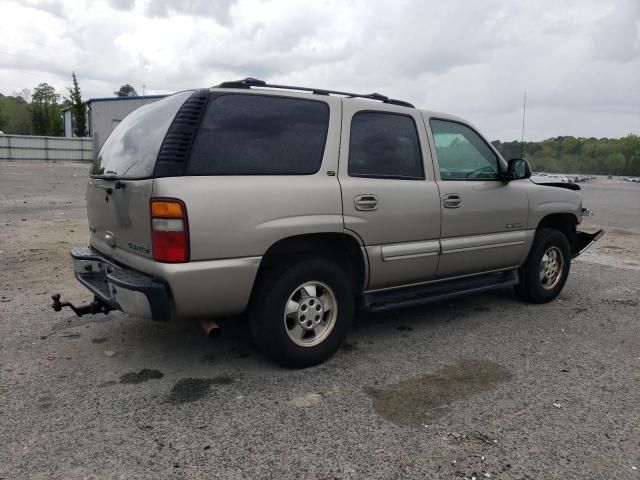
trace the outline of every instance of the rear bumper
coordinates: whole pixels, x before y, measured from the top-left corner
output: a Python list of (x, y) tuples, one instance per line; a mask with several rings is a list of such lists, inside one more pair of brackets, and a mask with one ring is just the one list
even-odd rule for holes
[(121, 266), (104, 256), (92, 247), (75, 247), (71, 251), (76, 279), (108, 306), (134, 316), (161, 321), (168, 321), (171, 316), (171, 301), (168, 287), (162, 282), (140, 271)]
[(585, 252), (589, 248), (604, 235), (605, 231), (601, 229), (594, 233), (590, 233), (579, 231), (576, 232), (576, 241), (574, 246), (573, 253), (572, 257), (574, 258)]

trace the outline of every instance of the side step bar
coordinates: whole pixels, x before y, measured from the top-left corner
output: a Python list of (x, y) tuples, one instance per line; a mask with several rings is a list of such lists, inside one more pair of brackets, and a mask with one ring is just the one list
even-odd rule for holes
[(518, 273), (516, 269), (503, 272), (485, 274), (423, 285), (379, 292), (366, 293), (362, 300), (364, 310), (372, 312), (388, 310), (403, 307), (414, 306), (449, 299), (461, 295), (512, 286), (520, 282)]

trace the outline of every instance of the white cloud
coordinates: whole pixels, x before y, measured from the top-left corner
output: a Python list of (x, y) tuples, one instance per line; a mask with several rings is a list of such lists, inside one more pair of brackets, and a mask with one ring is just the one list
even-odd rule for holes
[(410, 101), (423, 108), (448, 111), (470, 119), (491, 138), (518, 139), (523, 91), (528, 93), (527, 138), (535, 139), (558, 135), (617, 136), (640, 131), (640, 4), (637, 0), (537, 0), (485, 0), (481, 1), (397, 0), (306, 1), (270, 0), (114, 0), (92, 1), (35, 0), (0, 1), (3, 23), (0, 33), (0, 92), (7, 94), (46, 81), (62, 92), (75, 69), (86, 97), (108, 96), (123, 83), (132, 83), (140, 93), (144, 83), (147, 93), (169, 92), (191, 87), (209, 86), (230, 79), (252, 76), (275, 82), (366, 92), (377, 92)]

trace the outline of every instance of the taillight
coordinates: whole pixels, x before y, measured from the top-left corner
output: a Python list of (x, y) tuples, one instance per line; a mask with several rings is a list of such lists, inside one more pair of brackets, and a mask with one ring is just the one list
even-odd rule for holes
[(174, 263), (185, 262), (189, 262), (189, 234), (186, 207), (181, 200), (169, 198), (153, 198), (150, 205), (151, 213), (151, 222), (153, 259), (160, 262)]

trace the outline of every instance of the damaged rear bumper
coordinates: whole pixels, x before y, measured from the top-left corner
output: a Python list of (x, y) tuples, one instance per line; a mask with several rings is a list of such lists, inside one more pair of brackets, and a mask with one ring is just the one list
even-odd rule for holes
[(160, 321), (169, 321), (171, 314), (169, 288), (162, 282), (142, 272), (119, 265), (91, 247), (76, 247), (71, 250), (75, 275), (78, 281), (91, 291), (99, 302), (105, 305), (111, 310), (120, 310), (130, 315)]
[(576, 241), (574, 246), (572, 258), (574, 258), (582, 254), (604, 235), (605, 231), (601, 229), (594, 233), (590, 233), (579, 231), (576, 232)]

